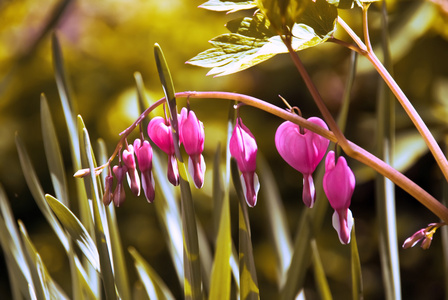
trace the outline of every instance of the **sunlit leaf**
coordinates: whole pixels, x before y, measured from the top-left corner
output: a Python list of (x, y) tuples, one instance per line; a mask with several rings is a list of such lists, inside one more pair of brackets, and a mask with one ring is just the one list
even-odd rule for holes
[(64, 291), (54, 282), (43, 263), (39, 254), (36, 250), (35, 247), (30, 239), (26, 230), (22, 222), (19, 220), (19, 225), (22, 238), (27, 259), (31, 274), (33, 279), (34, 287), (34, 291), (39, 299), (69, 299), (66, 295)]
[(155, 57), (158, 73), (160, 78), (170, 111), (170, 120), (174, 146), (180, 176), (179, 180), (181, 195), (181, 201), (182, 223), (184, 246), (183, 256), (184, 270), (184, 294), (186, 299), (202, 299), (202, 284), (199, 253), (198, 237), (195, 211), (190, 186), (188, 180), (188, 175), (179, 147), (179, 139), (177, 113), (176, 99), (172, 80), (170, 72), (162, 50), (160, 46), (156, 44), (154, 50)]
[(363, 299), (363, 287), (361, 267), (358, 249), (357, 241), (356, 237), (355, 226), (353, 226), (351, 237), (351, 261), (352, 283), (352, 299)]
[[(287, 48), (284, 44), (281, 37), (272, 31), (270, 24), (261, 13), (257, 13), (253, 18), (248, 17), (232, 21), (228, 23), (228, 27), (231, 33), (221, 35), (211, 40), (212, 48), (205, 51), (190, 59), (187, 63), (201, 67), (212, 68), (207, 75), (215, 75), (219, 76), (226, 75), (241, 71), (269, 59), (277, 54), (289, 52)], [(335, 7), (330, 5), (324, 0), (318, 0), (317, 2), (309, 5), (306, 11), (300, 18), (300, 22), (294, 24), (291, 29), (292, 37), (292, 48), (297, 51), (318, 45), (324, 42), (331, 36), (335, 29), (335, 22), (337, 15), (337, 11)]]
[(50, 195), (45, 195), (45, 199), (64, 227), (70, 235), (75, 241), (85, 256), (89, 259), (90, 263), (94, 266), (97, 271), (100, 271), (100, 268), (98, 251), (93, 240), (83, 225), (73, 213), (63, 204), (57, 199)]
[(23, 143), (16, 133), (16, 145), (19, 155), (19, 157), (24, 176), (28, 186), (35, 201), (41, 211), (61, 242), (66, 251), (69, 251), (69, 243), (66, 235), (64, 231), (51, 210), (47, 203), (45, 199), (44, 193), (29, 157)]
[(321, 299), (327, 300), (331, 300), (332, 298), (331, 292), (328, 283), (320, 256), (317, 245), (315, 239), (312, 239), (311, 243), (312, 255), (313, 268), (314, 272), (314, 277), (316, 282), (317, 290)]
[(41, 117), (43, 142), (52, 182), (56, 196), (64, 205), (69, 206), (65, 170), (59, 144), (49, 108), (47, 100), (43, 93), (41, 96)]
[(268, 18), (276, 32), (281, 35), (286, 35), (290, 34), (290, 30), (294, 23), (298, 23), (300, 17), (304, 12), (308, 5), (312, 4), (311, 0), (257, 0), (257, 5), (263, 13)]
[[(90, 186), (90, 198), (92, 202), (92, 211), (94, 222), (96, 244), (98, 249), (101, 273), (107, 299), (116, 299), (117, 297), (114, 277), (112, 263), (113, 258), (110, 251), (111, 248), (110, 241), (107, 218), (105, 213), (105, 209), (101, 199), (99, 185), (99, 181), (95, 174), (94, 169), (96, 167), (96, 163), (92, 151), (89, 135), (86, 128), (82, 128), (83, 155), (90, 170), (90, 177), (85, 182), (86, 185)], [(78, 117), (78, 126), (81, 127), (83, 122), (80, 116)]]
[[(131, 293), (129, 283), (128, 272), (126, 266), (126, 262), (119, 232), (118, 224), (114, 205), (108, 205), (105, 209), (109, 227), (110, 236), (113, 259), (115, 278), (117, 289), (119, 294), (122, 299), (127, 299), (131, 298)], [(103, 139), (98, 140), (99, 149), (99, 157), (100, 164), (105, 164), (108, 158), (107, 155), (106, 146)], [(104, 179), (108, 172), (102, 172), (102, 180), (104, 183)]]
[(260, 299), (259, 292), (258, 283), (253, 254), (253, 250), (251, 238), (251, 234), (249, 218), (246, 201), (241, 183), (237, 165), (235, 160), (232, 160), (231, 165), (231, 173), (234, 186), (239, 199), (239, 258), (240, 280), (240, 299)]
[(129, 251), (134, 260), (134, 264), (137, 270), (138, 275), (144, 286), (147, 293), (149, 299), (174, 299), (174, 297), (169, 289), (160, 277), (150, 265), (144, 259), (137, 251), (135, 248), (131, 247), (130, 246)]
[(259, 169), (260, 189), (260, 194), (266, 208), (266, 215), (268, 219), (274, 246), (277, 257), (278, 264), (277, 265), (279, 286), (283, 286), (286, 278), (286, 273), (290, 265), (292, 254), (292, 245), (291, 236), (287, 224), (287, 219), (285, 211), (278, 187), (276, 183), (275, 178), (270, 168), (268, 163), (262, 155), (258, 155), (257, 164), (257, 168)]
[(256, 7), (256, 5), (255, 1), (239, 0), (228, 1), (226, 0), (210, 0), (200, 5), (199, 7), (202, 8), (214, 11), (227, 11), (225, 12), (232, 13), (241, 10), (251, 9)]

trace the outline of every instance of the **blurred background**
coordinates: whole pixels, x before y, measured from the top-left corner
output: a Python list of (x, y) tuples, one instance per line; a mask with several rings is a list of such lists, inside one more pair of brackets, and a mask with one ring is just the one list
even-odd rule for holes
[[(55, 82), (51, 52), (51, 33), (56, 32), (62, 48), (65, 65), (78, 113), (82, 115), (92, 139), (103, 138), (111, 153), (119, 138), (118, 134), (132, 123), (138, 115), (134, 77), (134, 72), (140, 72), (145, 83), (148, 99), (153, 102), (163, 96), (153, 56), (153, 44), (159, 43), (165, 53), (177, 92), (191, 90), (204, 91), (219, 90), (248, 94), (283, 107), (278, 94), (300, 108), (304, 117), (320, 116), (298, 73), (287, 55), (281, 55), (243, 72), (223, 77), (206, 77), (207, 70), (185, 64), (187, 60), (210, 47), (207, 41), (226, 32), (225, 22), (250, 12), (227, 15), (197, 8), (203, 1), (170, 0), (160, 1), (147, 0), (65, 1), (0, 0), (0, 182), (5, 188), (17, 219), (22, 220), (51, 274), (67, 292), (71, 292), (68, 265), (63, 249), (36, 206), (25, 183), (14, 142), (16, 131), (25, 143), (46, 193), (53, 194), (42, 142), (40, 124), (40, 94), (45, 92), (55, 122), (68, 171), (69, 185), (74, 186), (67, 133)], [(387, 0), (391, 33), (391, 47), (394, 77), (440, 141), (445, 141), (448, 107), (448, 3), (443, 0)], [(143, 197), (134, 199), (128, 191), (126, 203), (117, 210), (124, 247), (134, 246), (156, 270), (179, 298), (181, 293), (153, 208)], [(374, 173), (356, 162), (348, 160), (358, 178), (351, 209), (355, 217), (366, 299), (384, 299), (378, 250)], [(274, 133), (281, 120), (249, 107), (243, 107), (240, 112), (245, 124), (255, 135), (260, 150), (273, 169), (288, 216), (287, 222), (294, 238), (303, 205), (301, 199), (302, 176), (281, 160), (274, 146)], [(405, 250), (399, 249), (403, 299), (441, 299), (445, 297), (443, 255), (440, 234), (436, 233), (430, 249), (425, 251), (418, 247)], [(396, 108), (397, 165), (410, 177), (438, 199), (442, 196), (442, 176), (425, 146), (401, 108)], [(337, 45), (328, 43), (299, 53), (333, 115), (338, 113), (348, 70), (350, 51)], [(346, 132), (348, 138), (370, 151), (375, 150), (376, 102), (379, 78), (366, 60), (359, 59)], [(334, 298), (345, 299), (350, 298), (350, 248), (340, 244), (331, 223), (332, 212), (328, 211), (323, 228), (316, 237)], [(275, 256), (265, 223), (266, 218), (263, 204), (261, 200), (250, 212), (254, 248), (261, 298), (272, 299), (276, 296)], [(206, 138), (204, 155), (210, 172), (214, 153), (219, 142), (225, 143), (225, 129), (229, 102), (224, 100), (191, 100), (191, 106), (205, 125)], [(406, 193), (397, 188), (398, 244), (429, 223), (439, 220)], [(208, 171), (204, 188), (200, 190), (193, 189), (197, 213), (203, 225), (212, 224), (211, 177)], [(375, 47), (380, 41), (380, 4), (370, 8), (371, 39)], [(357, 33), (361, 33), (361, 18), (360, 9), (339, 12)], [(10, 295), (7, 272), (0, 272), (0, 295)], [(311, 271), (304, 287), (311, 300), (317, 297)], [(130, 281), (136, 282), (137, 278), (131, 259), (128, 255)], [(232, 221), (237, 226), (237, 200), (232, 198)], [(349, 41), (347, 36), (337, 31), (336, 37)], [(0, 253), (0, 267), (5, 270), (5, 261)], [(180, 98), (178, 108), (186, 103)]]

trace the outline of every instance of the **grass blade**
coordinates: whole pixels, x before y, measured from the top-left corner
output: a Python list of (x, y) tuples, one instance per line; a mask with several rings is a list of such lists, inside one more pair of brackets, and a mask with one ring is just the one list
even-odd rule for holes
[(16, 133), (16, 145), (18, 152), (21, 165), (25, 179), (33, 197), (42, 213), (61, 242), (67, 253), (70, 248), (69, 241), (63, 229), (57, 220), (47, 203), (45, 199), (44, 193), (28, 155), (23, 143)]
[[(390, 180), (378, 174), (376, 178), (376, 198), (377, 214), (379, 226), (379, 246), (383, 277), (386, 299), (401, 299), (401, 288), (399, 266), (399, 261), (396, 226), (395, 199), (395, 186)], [(392, 94), (383, 81), (380, 81), (377, 103), (377, 156), (389, 164), (393, 165), (392, 154), (394, 152), (395, 136), (395, 100)], [(383, 1), (382, 18), (382, 45), (384, 56), (384, 64), (386, 68), (391, 69), (391, 59), (389, 49), (386, 3)]]
[(172, 131), (175, 152), (177, 160), (180, 177), (181, 202), (182, 222), (184, 246), (184, 253), (183, 257), (184, 267), (184, 293), (186, 299), (202, 299), (202, 281), (196, 220), (195, 211), (186, 169), (181, 154), (179, 147), (178, 125), (177, 118), (177, 111), (175, 94), (170, 72), (164, 56), (160, 46), (156, 44), (154, 50), (156, 63), (160, 80), (162, 84), (170, 112), (170, 120)]
[(285, 284), (286, 277), (286, 273), (291, 262), (292, 254), (292, 243), (290, 233), (286, 223), (287, 218), (284, 209), (281, 197), (272, 172), (267, 162), (263, 156), (259, 154), (257, 164), (259, 170), (260, 186), (260, 194), (263, 200), (263, 205), (266, 209), (266, 216), (269, 222), (271, 231), (271, 235), (276, 252), (278, 264), (277, 270), (278, 274), (278, 286), (281, 287)]
[(356, 226), (354, 225), (352, 230), (351, 237), (351, 261), (352, 283), (352, 292), (353, 300), (359, 300), (363, 299), (363, 287), (361, 267), (358, 249), (356, 237)]
[[(86, 158), (90, 172), (90, 179), (85, 182), (90, 185), (91, 197), (95, 228), (96, 245), (97, 245), (100, 260), (101, 274), (103, 281), (106, 297), (108, 299), (117, 299), (113, 268), (111, 263), (112, 259), (110, 252), (110, 238), (108, 235), (108, 229), (107, 218), (105, 215), (105, 210), (101, 200), (101, 196), (98, 184), (98, 178), (96, 177), (94, 169), (96, 166), (93, 155), (89, 136), (87, 131), (84, 127), (83, 134), (84, 154)], [(81, 125), (82, 121), (79, 122)]]
[(325, 273), (318, 249), (315, 239), (312, 239), (311, 243), (312, 255), (312, 259), (315, 279), (319, 296), (320, 296), (320, 299), (327, 300), (331, 300), (332, 298), (331, 292), (326, 278)]
[(65, 206), (69, 207), (69, 204), (67, 183), (63, 161), (58, 140), (46, 97), (43, 93), (41, 96), (41, 117), (43, 142), (50, 174), (56, 196)]
[(134, 259), (134, 263), (138, 274), (145, 288), (150, 299), (159, 299), (163, 300), (168, 299), (174, 299), (174, 297), (169, 289), (163, 281), (151, 267), (136, 250), (134, 247), (129, 248), (129, 252)]
[(81, 250), (83, 254), (87, 257), (89, 261), (95, 269), (99, 272), (101, 272), (98, 251), (93, 240), (83, 225), (78, 219), (64, 204), (54, 197), (49, 194), (45, 195), (45, 199), (64, 227)]

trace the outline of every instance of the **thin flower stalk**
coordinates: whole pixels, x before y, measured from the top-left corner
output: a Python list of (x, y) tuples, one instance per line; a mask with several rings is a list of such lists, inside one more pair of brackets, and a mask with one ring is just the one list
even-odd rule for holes
[[(446, 180), (448, 181), (448, 162), (437, 142), (424, 122), (409, 100), (393, 78), (375, 54), (371, 47), (366, 46), (347, 24), (338, 16), (338, 22), (342, 27), (362, 50), (361, 54), (369, 60), (389, 87), (421, 135), (435, 159), (441, 170)], [(366, 38), (369, 46), (370, 42), (368, 37), (367, 22), (367, 10), (364, 13), (363, 21), (365, 29)]]
[[(257, 98), (241, 94), (228, 92), (211, 91), (209, 92), (184, 92), (176, 93), (176, 98), (203, 99), (221, 99), (237, 101), (264, 111), (283, 119), (288, 120), (296, 124), (314, 132), (328, 139), (333, 142), (338, 143), (347, 155), (370, 167), (382, 175), (388, 178), (416, 199), (442, 220), (448, 223), (448, 209), (427, 192), (407, 177), (380, 159), (356, 144), (348, 140), (346, 145), (339, 142), (334, 133), (319, 126), (293, 113)], [(122, 146), (126, 138), (136, 127), (152, 110), (166, 101), (165, 96), (145, 110), (133, 124), (121, 133), (121, 137), (117, 146), (107, 163), (97, 168), (99, 172), (109, 165), (118, 153)], [(78, 171), (74, 176), (81, 177), (85, 176), (90, 173), (84, 169)]]

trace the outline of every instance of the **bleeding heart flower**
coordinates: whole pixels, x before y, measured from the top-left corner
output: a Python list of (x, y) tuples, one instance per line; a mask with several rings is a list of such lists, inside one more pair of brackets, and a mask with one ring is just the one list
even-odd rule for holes
[(350, 235), (353, 224), (353, 218), (352, 213), (349, 208), (355, 185), (355, 177), (352, 171), (348, 166), (344, 157), (338, 157), (336, 162), (334, 151), (330, 151), (327, 155), (325, 163), (325, 174), (323, 178), (323, 187), (331, 206), (335, 211), (333, 215), (333, 226), (338, 233), (341, 243), (346, 244), (350, 243)]
[(204, 127), (202, 122), (198, 120), (194, 112), (188, 110), (184, 107), (181, 111), (179, 119), (179, 138), (184, 147), (186, 152), (189, 156), (188, 165), (188, 169), (190, 174), (193, 178), (194, 183), (197, 188), (201, 188), (203, 186), (205, 169), (206, 167), (202, 153), (204, 149)]
[(134, 153), (134, 149), (133, 145), (129, 145), (128, 144), (127, 149), (123, 150), (122, 156), (123, 160), (123, 163), (126, 165), (127, 169), (127, 181), (132, 193), (136, 196), (140, 196), (140, 180), (136, 167)]
[(255, 173), (256, 167), (257, 144), (253, 135), (247, 127), (243, 123), (240, 117), (238, 117), (230, 140), (229, 146), (231, 155), (236, 159), (238, 167), (241, 173), (241, 180), (244, 194), (247, 204), (251, 207), (255, 207), (257, 200), (257, 196), (260, 186), (257, 174)]
[(124, 177), (125, 174), (127, 170), (125, 165), (117, 165), (113, 167), (113, 174), (114, 172), (116, 179), (117, 177), (117, 185), (114, 191), (113, 196), (113, 201), (115, 206), (118, 207), (124, 202), (126, 197), (123, 183)]
[(142, 144), (140, 139), (136, 139), (133, 143), (139, 167), (142, 177), (142, 185), (145, 196), (148, 202), (152, 203), (155, 197), (155, 184), (154, 179), (152, 175), (152, 161), (153, 151), (151, 146), (148, 141), (144, 140)]
[(147, 131), (149, 136), (154, 143), (163, 151), (168, 154), (168, 168), (167, 175), (168, 179), (173, 185), (177, 186), (179, 183), (179, 175), (177, 163), (174, 150), (174, 144), (172, 135), (170, 122), (161, 117), (154, 117), (148, 125)]
[[(315, 189), (312, 174), (324, 156), (327, 150), (329, 144), (329, 140), (313, 132), (303, 128), (303, 130), (297, 125), (289, 121), (285, 121), (278, 128), (275, 135), (275, 144), (279, 153), (286, 162), (295, 169), (303, 174), (303, 188), (302, 197), (306, 206), (313, 207), (315, 200)], [(317, 117), (312, 117), (307, 120), (328, 130), (328, 128), (324, 121)]]
[(102, 202), (103, 200), (104, 205), (108, 206), (112, 201), (114, 196), (113, 195), (112, 189), (113, 187), (113, 182), (114, 180), (112, 175), (110, 174), (108, 174), (105, 179), (105, 190), (104, 192)]

